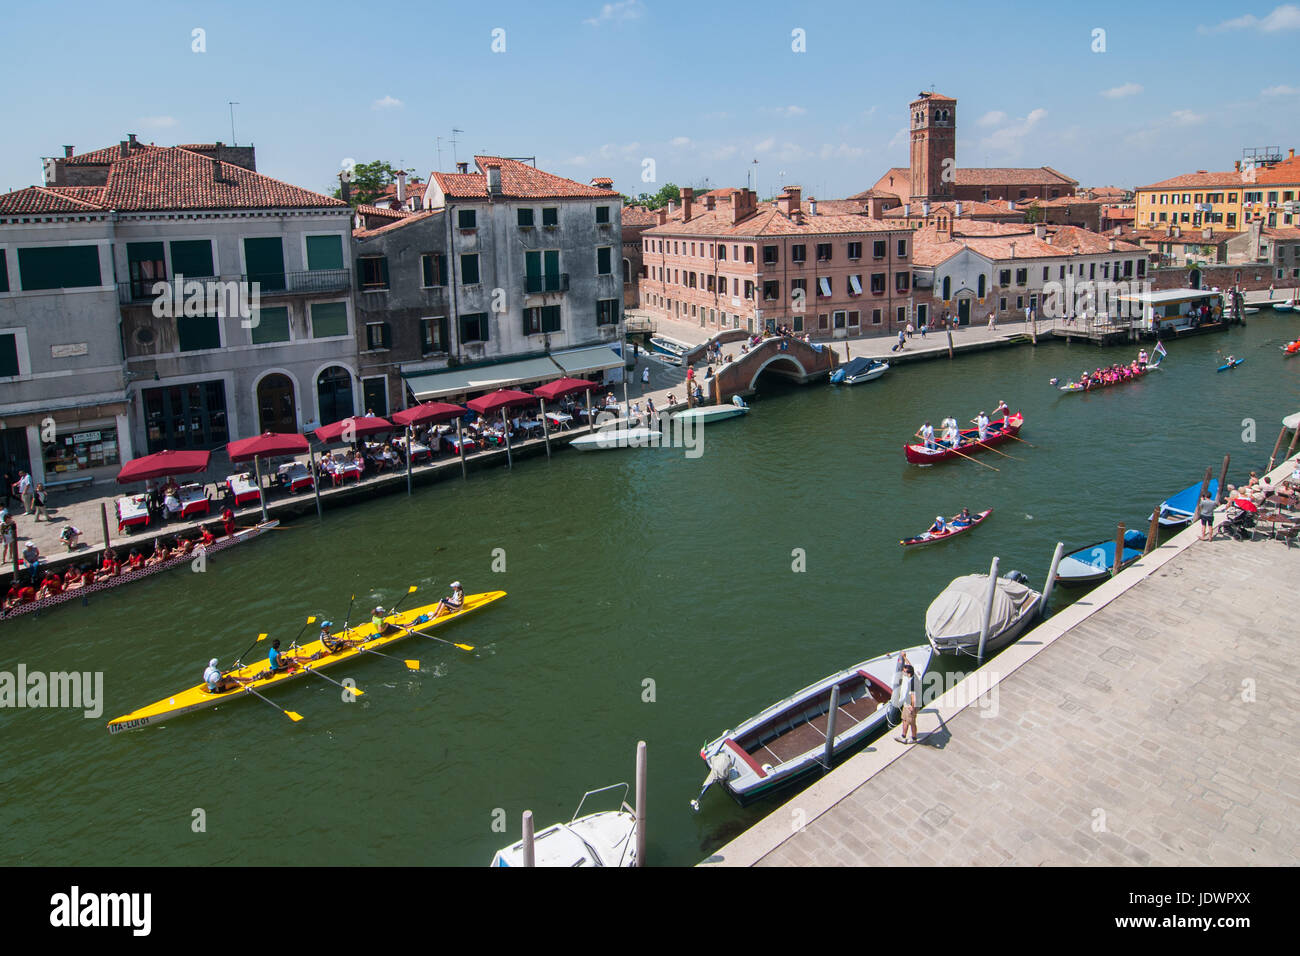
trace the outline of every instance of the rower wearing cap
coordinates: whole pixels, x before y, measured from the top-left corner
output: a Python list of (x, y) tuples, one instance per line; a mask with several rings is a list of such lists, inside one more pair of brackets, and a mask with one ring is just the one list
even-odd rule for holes
[(928, 533), (935, 534), (939, 534), (944, 533), (947, 529), (945, 521), (942, 515), (937, 515), (934, 523), (928, 531)]
[(342, 641), (334, 639), (330, 631), (332, 626), (332, 621), (326, 620), (322, 622), (319, 638), (321, 644), (325, 651), (330, 653), (334, 653), (341, 649), (344, 645)]
[(950, 448), (956, 448), (959, 443), (959, 438), (957, 422), (954, 418), (949, 417), (944, 419), (943, 423), (944, 429), (943, 439), (945, 444)]
[(372, 613), (371, 623), (373, 628), (373, 636), (377, 637), (381, 635), (395, 631), (397, 629), (393, 624), (387, 623), (386, 618), (391, 615), (385, 611), (384, 607), (381, 605), (375, 608)]
[(460, 611), (464, 604), (464, 593), (460, 581), (451, 582), (451, 594), (440, 601), (434, 613), (434, 618), (446, 613), (454, 613)]
[(218, 659), (212, 658), (203, 676), (208, 693), (220, 693), (238, 689), (241, 685), (239, 679), (223, 674), (218, 666)]
[(985, 412), (981, 410), (974, 423), (976, 424), (978, 429), (979, 439), (982, 442), (986, 440), (989, 426), (989, 419)]

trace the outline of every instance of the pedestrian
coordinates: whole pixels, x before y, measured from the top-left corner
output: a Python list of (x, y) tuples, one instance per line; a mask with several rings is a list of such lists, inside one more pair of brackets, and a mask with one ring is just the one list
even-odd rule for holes
[(0, 540), (2, 544), (3, 553), (0, 557), (0, 564), (7, 566), (17, 553), (17, 530), (14, 516), (6, 514), (0, 527)]
[(996, 328), (996, 320), (994, 311), (989, 311), (987, 319), (987, 326), (989, 331), (994, 331)]
[(1274, 284), (1271, 283), (1269, 287), (1269, 301), (1271, 302), (1273, 298), (1274, 290)]
[(39, 550), (34, 541), (27, 539), (22, 554), (23, 564), (29, 575), (33, 587), (40, 587), (39, 572), (41, 557)]
[(906, 326), (905, 332), (908, 339), (912, 338), (914, 333), (913, 324), (909, 321)]
[(925, 340), (928, 328), (928, 324), (927, 321), (923, 320), (920, 325), (919, 329), (922, 340)]
[(657, 415), (658, 414), (652, 399), (648, 398), (646, 404), (646, 417), (648, 426), (652, 427), (655, 423)]
[(1200, 535), (1200, 541), (1213, 540), (1213, 519), (1215, 508), (1215, 497), (1210, 495), (1208, 487), (1198, 503), (1197, 514), (1201, 524)]
[(900, 329), (898, 333), (898, 340), (896, 345), (890, 351), (900, 351), (904, 349), (905, 345), (905, 330)]
[(643, 371), (641, 379), (643, 390), (650, 385), (650, 372), (648, 362)]
[(33, 483), (30, 474), (26, 471), (20, 471), (20, 477), (16, 487), (18, 495), (24, 506), (24, 514), (32, 514), (34, 498), (34, 492)]
[[(913, 666), (908, 662), (905, 654), (900, 654), (900, 658), (903, 662), (902, 677), (896, 692), (898, 703), (902, 713), (902, 730), (896, 740), (903, 743), (917, 743), (918, 735), (916, 719), (918, 707), (918, 687)], [(911, 740), (906, 739), (909, 726), (911, 730)]]
[(37, 483), (34, 490), (33, 501), (35, 517), (34, 520), (39, 520), (43, 516), (48, 523), (49, 517), (46, 508), (46, 497), (43, 483)]

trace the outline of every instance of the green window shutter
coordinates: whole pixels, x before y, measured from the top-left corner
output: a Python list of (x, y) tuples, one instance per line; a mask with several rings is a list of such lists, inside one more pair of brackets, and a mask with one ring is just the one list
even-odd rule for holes
[(479, 260), (477, 254), (462, 254), (461, 259), (462, 284), (469, 285), (476, 284), (480, 282), (479, 269)]
[(525, 253), (526, 276), (530, 277), (536, 277), (542, 275), (542, 254), (538, 251), (529, 251)]
[(271, 308), (263, 307), (259, 310), (257, 324), (251, 328), (251, 339), (254, 344), (260, 344), (290, 341), (290, 334), (289, 315), (287, 307), (279, 307)]
[(0, 249), (0, 292), (9, 292), (10, 290), (7, 267), (6, 252), (4, 249)]
[(597, 274), (604, 275), (611, 273), (611, 250), (607, 247), (602, 247), (597, 249)]
[(247, 281), (259, 282), (264, 289), (274, 291), (283, 291), (286, 287), (282, 242), (279, 236), (267, 238), (244, 238), (244, 244)]
[(519, 226), (523, 227), (525, 226), (530, 227), (534, 225), (534, 211), (530, 208), (521, 208), (517, 210), (517, 222)]
[(458, 229), (472, 229), (476, 228), (476, 211), (472, 209), (463, 209), (458, 211)]
[(437, 284), (443, 286), (447, 285), (448, 270), (447, 267), (447, 258), (445, 254), (438, 254), (437, 259), (437, 265), (438, 277)]
[(216, 316), (181, 316), (176, 319), (180, 352), (221, 348), (219, 320)]
[(381, 266), (383, 285), (384, 288), (390, 288), (390, 283), (388, 261), (386, 255), (381, 261)]
[(199, 278), (214, 276), (215, 272), (211, 240), (187, 240), (170, 242), (172, 276), (179, 274), (186, 277)]
[(0, 336), (0, 377), (19, 375), (19, 367), (16, 340), (16, 335), (9, 334)]
[(558, 277), (560, 273), (560, 254), (558, 250), (549, 250), (544, 253), (544, 271), (545, 275)]
[(543, 307), (542, 312), (542, 332), (558, 332), (561, 328), (561, 307), (557, 305)]
[(554, 226), (558, 225), (558, 207), (550, 207), (542, 209), (542, 222), (543, 226)]
[(339, 235), (327, 235), (325, 236), (308, 236), (306, 240), (307, 260), (308, 271), (327, 270), (340, 270), (344, 269), (342, 244)]
[(137, 242), (127, 244), (127, 253), (128, 263), (164, 261), (164, 244), (160, 242)]
[(346, 303), (340, 302), (331, 303), (314, 303), (310, 305), (311, 337), (318, 338), (346, 335), (348, 331), (347, 322), (347, 310)]
[(610, 222), (610, 208), (607, 206), (598, 206), (596, 209), (596, 222), (599, 224), (606, 224)]
[(436, 285), (434, 271), (434, 258), (428, 254), (421, 257), (422, 273), (422, 286), (429, 287)]
[(96, 287), (102, 284), (100, 270), (98, 245), (32, 248), (19, 248), (18, 254), (21, 288), (25, 290)]

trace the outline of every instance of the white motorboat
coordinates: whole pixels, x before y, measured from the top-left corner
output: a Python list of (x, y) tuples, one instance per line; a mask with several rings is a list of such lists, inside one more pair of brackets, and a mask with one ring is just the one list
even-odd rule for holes
[(643, 427), (616, 427), (612, 428), (598, 428), (595, 432), (578, 437), (570, 443), (571, 447), (581, 451), (605, 450), (634, 447), (659, 447), (662, 441), (662, 434), (659, 430)]
[(750, 409), (746, 404), (732, 404), (697, 407), (673, 413), (672, 420), (677, 421), (703, 423), (725, 420), (747, 414)]
[[(986, 612), (989, 587), (988, 574), (973, 574), (955, 578), (931, 604), (926, 613), (926, 635), (931, 647), (939, 654), (965, 653), (975, 656), (978, 652), (980, 634)], [(1011, 643), (1036, 619), (1042, 594), (1028, 587), (1024, 575), (1013, 571), (997, 579), (993, 605), (984, 651), (988, 655)]]
[(835, 371), (830, 378), (831, 384), (839, 384), (852, 385), (874, 380), (884, 375), (891, 368), (887, 362), (865, 358), (858, 358), (852, 360)]
[[(534, 865), (540, 867), (632, 867), (636, 865), (636, 815), (626, 800), (629, 785), (625, 782), (585, 793), (569, 823), (558, 823), (534, 834)], [(582, 815), (583, 807), (587, 798), (622, 787), (623, 793), (619, 808)], [(524, 844), (521, 840), (513, 845), (499, 850), (492, 860), (491, 867), (518, 867), (524, 865)]]
[[(704, 746), (699, 755), (711, 767), (703, 789), (718, 782), (743, 806), (821, 769), (825, 749), (832, 686), (839, 688), (832, 756), (840, 755), (868, 741), (891, 725), (889, 704), (901, 675), (899, 652), (869, 659), (814, 683), (766, 709)], [(925, 645), (904, 649), (918, 680), (924, 675), (932, 658), (932, 650)], [(895, 723), (902, 716), (896, 711), (892, 719)], [(691, 804), (698, 809), (698, 799)]]

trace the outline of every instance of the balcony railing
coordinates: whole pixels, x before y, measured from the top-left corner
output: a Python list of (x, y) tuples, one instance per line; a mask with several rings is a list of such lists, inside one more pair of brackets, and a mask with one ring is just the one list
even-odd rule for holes
[(564, 292), (569, 290), (569, 276), (566, 272), (558, 274), (534, 275), (525, 275), (525, 292), (530, 294), (548, 292)]
[[(351, 284), (350, 272), (344, 269), (219, 276), (183, 276), (183, 285), (179, 290), (175, 279), (141, 279), (118, 283), (121, 304), (152, 302), (161, 295), (171, 299), (179, 298), (183, 301), (186, 294), (185, 285), (195, 281), (202, 286), (206, 297), (211, 284), (224, 283), (231, 294), (239, 294), (246, 289), (251, 296), (252, 283), (257, 282), (260, 296), (325, 293), (347, 291)], [(163, 283), (166, 288), (155, 291), (159, 283)]]

